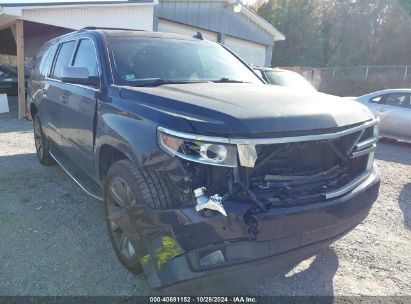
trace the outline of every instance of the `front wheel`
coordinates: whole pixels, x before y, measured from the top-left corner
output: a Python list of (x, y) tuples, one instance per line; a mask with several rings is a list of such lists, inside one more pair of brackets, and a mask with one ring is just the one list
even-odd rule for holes
[(134, 176), (132, 175), (133, 165), (130, 161), (124, 160), (115, 163), (111, 166), (108, 172), (104, 187), (105, 193), (106, 217), (106, 221), (109, 237), (116, 255), (119, 260), (126, 269), (134, 274), (143, 274), (143, 270), (140, 262), (137, 256), (136, 251), (127, 234), (120, 226), (120, 223), (128, 222), (128, 212), (136, 203), (136, 194), (132, 187), (135, 186)]
[(127, 228), (131, 227), (131, 233), (135, 234), (136, 225), (129, 216), (131, 209), (136, 208), (148, 207), (154, 209), (167, 209), (172, 207), (171, 187), (162, 176), (152, 170), (138, 168), (131, 160), (125, 159), (116, 162), (111, 166), (104, 181), (104, 185), (106, 209), (106, 218), (109, 236), (116, 254), (121, 263), (131, 272), (135, 274), (142, 274), (143, 270), (137, 255), (136, 250), (142, 248), (135, 248), (130, 241), (128, 233), (121, 227)]

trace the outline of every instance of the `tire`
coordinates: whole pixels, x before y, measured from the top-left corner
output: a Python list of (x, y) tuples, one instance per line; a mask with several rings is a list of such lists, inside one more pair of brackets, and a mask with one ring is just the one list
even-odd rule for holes
[(48, 139), (44, 133), (43, 130), (41, 122), (38, 114), (34, 114), (36, 115), (33, 118), (33, 127), (35, 144), (37, 157), (40, 163), (43, 165), (48, 166), (56, 164), (54, 160), (51, 156), (49, 152), (49, 143)]
[[(114, 163), (110, 168), (105, 179), (104, 185), (107, 228), (112, 245), (117, 257), (127, 270), (135, 274), (142, 274), (143, 270), (139, 260), (136, 254), (137, 251), (130, 242), (126, 231), (125, 233), (113, 219), (117, 217), (113, 214), (126, 214), (126, 216), (122, 216), (121, 221), (129, 221), (127, 209), (144, 205), (156, 209), (162, 209), (172, 204), (170, 189), (163, 179), (156, 173), (152, 171), (137, 168), (135, 164), (129, 160), (121, 160)], [(133, 226), (133, 222), (129, 225), (125, 224), (127, 226)]]

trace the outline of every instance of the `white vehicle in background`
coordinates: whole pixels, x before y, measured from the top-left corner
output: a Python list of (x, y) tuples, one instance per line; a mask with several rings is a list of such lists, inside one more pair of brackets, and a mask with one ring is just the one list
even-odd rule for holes
[(351, 98), (367, 106), (374, 114), (376, 116), (380, 118), (380, 136), (383, 137), (402, 141), (411, 142), (411, 89), (390, 89), (388, 90), (378, 91), (358, 97)]
[(258, 67), (253, 67), (256, 73), (269, 84), (273, 85), (277, 85), (292, 88), (290, 89), (295, 89), (301, 92), (312, 93), (317, 93), (318, 91), (312, 86), (310, 82), (306, 80), (303, 76), (295, 72), (278, 68)]

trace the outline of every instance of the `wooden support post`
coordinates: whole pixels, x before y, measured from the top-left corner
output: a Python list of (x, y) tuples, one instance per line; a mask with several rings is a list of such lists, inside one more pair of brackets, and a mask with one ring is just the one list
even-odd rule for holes
[(19, 119), (24, 119), (26, 116), (26, 111), (27, 107), (26, 105), (25, 82), (25, 72), (24, 65), (25, 61), (24, 50), (24, 41), (23, 20), (17, 20), (15, 24), (12, 25), (12, 31), (16, 42), (17, 56), (17, 61), (18, 83), (18, 115)]

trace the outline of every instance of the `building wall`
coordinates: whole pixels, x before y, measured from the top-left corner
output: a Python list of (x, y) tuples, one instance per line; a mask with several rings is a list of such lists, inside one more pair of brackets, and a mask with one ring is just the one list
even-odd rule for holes
[(199, 31), (202, 33), (205, 39), (216, 42), (221, 42), (223, 44), (233, 51), (248, 63), (255, 65), (264, 66), (266, 63), (267, 53), (266, 55), (267, 46), (265, 45), (226, 35), (220, 36), (220, 41), (218, 37), (219, 33), (199, 28), (159, 18), (157, 28), (161, 32), (167, 32), (181, 34), (189, 36), (193, 36)]
[(136, 29), (145, 30), (153, 30), (153, 17), (154, 7), (151, 3), (147, 5), (128, 6), (106, 7), (88, 7), (66, 8), (44, 8), (24, 10), (22, 12), (22, 17), (24, 20), (48, 24), (56, 26), (74, 29), (80, 29), (89, 26), (111, 27)]
[(161, 32), (167, 32), (186, 35), (191, 36), (195, 35), (199, 30), (207, 40), (210, 40), (216, 42), (218, 38), (218, 33), (211, 31), (206, 30), (197, 28), (168, 20), (160, 19), (158, 21), (158, 31)]
[(234, 13), (232, 5), (224, 1), (211, 1), (191, 0), (183, 1), (163, 0), (155, 7), (154, 18), (154, 30), (183, 34), (193, 36), (198, 30), (202, 33), (206, 39), (220, 42), (235, 52), (248, 63), (261, 66), (271, 66), (272, 48), (274, 44), (274, 39), (272, 35), (259, 25), (243, 13)]
[(246, 40), (230, 36), (226, 36), (224, 40), (224, 45), (233, 51), (249, 64), (261, 66), (265, 66), (266, 56), (266, 45), (260, 44)]
[(70, 31), (71, 30), (65, 30), (63, 29), (59, 30), (53, 29), (51, 29), (47, 32), (41, 33), (37, 33), (30, 35), (26, 35), (25, 38), (25, 57), (32, 58), (30, 57), (35, 57), (44, 43), (59, 36), (63, 35)]

